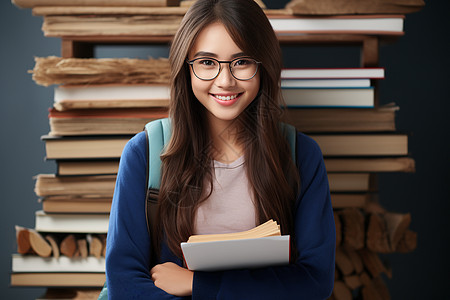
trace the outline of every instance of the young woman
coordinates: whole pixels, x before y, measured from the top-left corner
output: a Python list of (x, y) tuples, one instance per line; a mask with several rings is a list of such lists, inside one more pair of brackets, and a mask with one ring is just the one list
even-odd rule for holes
[[(194, 299), (326, 299), (332, 291), (334, 276), (335, 230), (327, 177), (320, 149), (314, 141), (301, 133), (297, 134), (296, 164), (291, 157), (291, 149), (280, 127), (281, 117), (280, 75), (282, 64), (279, 43), (264, 13), (253, 0), (197, 0), (185, 16), (171, 46), (170, 59), (172, 75), (170, 115), (172, 130), (171, 139), (162, 156), (161, 183), (158, 200), (159, 204), (158, 218), (154, 220), (159, 226), (159, 245), (151, 245), (146, 226), (145, 206), (147, 156), (145, 132), (140, 133), (130, 140), (122, 154), (111, 212), (107, 243), (106, 270), (109, 297), (113, 299), (175, 299), (182, 296)], [(183, 267), (180, 244), (193, 234), (237, 232), (255, 227), (269, 219), (275, 219), (281, 226), (282, 234), (290, 234), (293, 242), (291, 264), (284, 266), (214, 272), (193, 272)], [(158, 261), (154, 266), (150, 264), (151, 251), (156, 248)]]

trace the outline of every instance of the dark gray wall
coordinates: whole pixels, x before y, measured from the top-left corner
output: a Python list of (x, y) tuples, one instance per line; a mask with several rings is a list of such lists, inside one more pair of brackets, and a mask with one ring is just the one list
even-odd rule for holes
[[(449, 103), (448, 83), (450, 79), (450, 40), (448, 36), (450, 3), (445, 0), (429, 2), (421, 12), (407, 15), (405, 22), (406, 34), (393, 44), (381, 46), (380, 66), (386, 67), (386, 79), (380, 85), (381, 103), (395, 101), (401, 108), (397, 115), (397, 126), (400, 131), (411, 133), (410, 151), (417, 163), (417, 172), (413, 174), (388, 174), (380, 176), (380, 195), (382, 204), (391, 211), (413, 213), (411, 228), (419, 233), (419, 245), (414, 253), (387, 255), (393, 270), (393, 278), (387, 281), (394, 299), (446, 299), (447, 292), (445, 287), (450, 278), (449, 247), (447, 242), (449, 223), (449, 158), (448, 153)], [(34, 228), (34, 212), (41, 208), (33, 191), (34, 183), (33, 176), (39, 173), (55, 173), (54, 163), (44, 161), (45, 151), (40, 136), (48, 132), (47, 108), (52, 105), (52, 89), (35, 85), (27, 71), (34, 66), (33, 56), (59, 55), (59, 40), (54, 38), (44, 38), (41, 29), (42, 18), (31, 16), (31, 11), (18, 9), (7, 1), (0, 1), (0, 26), (3, 39), (1, 43), (0, 85), (1, 97), (0, 121), (1, 139), (1, 204), (0, 293), (2, 299), (33, 299), (43, 293), (43, 289), (9, 288), (9, 275), (11, 267), (11, 254), (16, 251), (14, 224)], [(301, 49), (289, 47), (285, 49), (286, 65), (313, 66), (311, 62), (325, 66), (346, 66), (358, 64), (354, 57), (357, 50), (351, 48), (335, 49), (336, 56), (329, 55), (329, 50), (316, 48)], [(287, 1), (265, 0), (268, 6), (274, 8), (282, 7)], [(99, 49), (106, 56), (119, 55), (124, 50)], [(129, 55), (134, 57), (143, 55), (145, 48)]]

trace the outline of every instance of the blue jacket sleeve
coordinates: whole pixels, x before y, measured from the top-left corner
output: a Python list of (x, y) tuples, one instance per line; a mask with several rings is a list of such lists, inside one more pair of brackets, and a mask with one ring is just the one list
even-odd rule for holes
[(315, 141), (299, 132), (297, 138), (297, 162), (299, 166), (301, 189), (295, 213), (295, 226), (296, 244), (299, 256), (295, 263), (285, 266), (243, 270), (235, 270), (219, 272), (195, 272), (192, 299), (327, 299), (333, 290), (335, 263), (335, 227), (326, 170), (324, 164), (321, 150)]
[(149, 271), (150, 255), (150, 240), (147, 230), (145, 211), (146, 179), (147, 173), (146, 139), (143, 131), (131, 139), (124, 148), (119, 167), (110, 215), (109, 227), (107, 237), (106, 268), (106, 275), (108, 287), (108, 299), (180, 299), (167, 293), (156, 287), (151, 279)]

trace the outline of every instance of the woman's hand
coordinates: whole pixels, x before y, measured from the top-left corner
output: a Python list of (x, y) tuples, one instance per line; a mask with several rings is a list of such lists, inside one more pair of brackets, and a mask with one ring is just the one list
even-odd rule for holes
[(193, 272), (181, 267), (176, 264), (170, 262), (166, 262), (168, 263), (159, 264), (153, 267), (150, 271), (151, 278), (154, 282), (155, 285), (166, 292), (175, 296), (190, 296), (192, 293), (193, 276)]

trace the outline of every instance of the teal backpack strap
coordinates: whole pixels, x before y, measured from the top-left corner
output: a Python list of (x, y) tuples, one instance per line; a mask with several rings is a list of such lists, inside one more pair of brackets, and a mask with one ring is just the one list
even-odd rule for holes
[(160, 156), (164, 149), (165, 145), (169, 142), (171, 135), (171, 126), (169, 118), (165, 118), (152, 121), (146, 124), (144, 129), (146, 133), (148, 154), (147, 191), (145, 205), (145, 211), (148, 233), (150, 237), (152, 248), (150, 260), (150, 265), (152, 266), (156, 265), (159, 251), (153, 246), (159, 244), (157, 240), (157, 225), (155, 221), (157, 217), (158, 205), (158, 197), (160, 185), (161, 169), (161, 161)]
[(165, 146), (168, 142), (170, 138), (171, 134), (171, 127), (169, 118), (155, 120), (150, 122), (145, 125), (145, 130), (147, 134), (148, 148), (148, 188), (155, 189), (159, 189), (160, 185), (160, 179), (161, 161), (160, 156)]
[(99, 295), (97, 300), (108, 300), (108, 290), (106, 280), (104, 284), (104, 285)]

